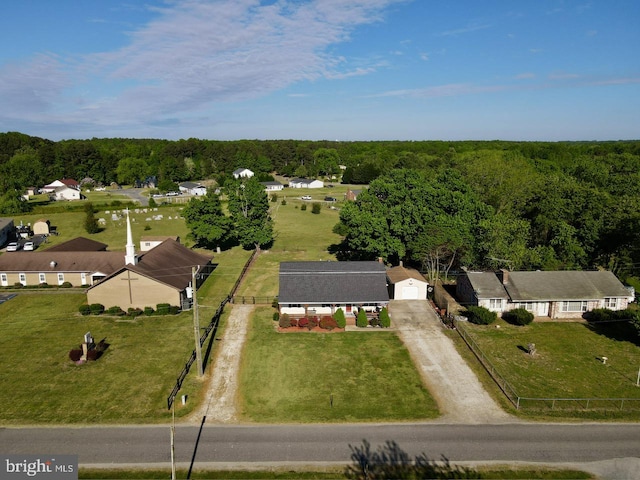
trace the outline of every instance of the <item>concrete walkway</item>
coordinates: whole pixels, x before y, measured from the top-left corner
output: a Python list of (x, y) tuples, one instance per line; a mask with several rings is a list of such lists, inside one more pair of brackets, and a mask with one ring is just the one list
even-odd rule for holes
[(488, 424), (520, 422), (517, 418), (507, 414), (500, 408), (485, 390), (473, 372), (459, 354), (453, 343), (443, 332), (444, 328), (437, 315), (428, 302), (421, 300), (392, 300), (389, 309), (392, 320), (392, 326), (396, 328), (400, 337), (409, 351), (427, 386), (437, 402), (444, 416), (437, 420), (445, 423)]

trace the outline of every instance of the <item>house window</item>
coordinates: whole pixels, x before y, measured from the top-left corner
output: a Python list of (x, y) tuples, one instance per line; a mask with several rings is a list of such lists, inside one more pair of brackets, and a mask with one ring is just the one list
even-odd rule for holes
[(489, 308), (492, 309), (502, 309), (502, 307), (503, 299), (489, 299)]
[(25, 273), (20, 273), (19, 276), (19, 281), (21, 284), (26, 286), (27, 282), (26, 275)]
[(516, 303), (515, 306), (517, 308), (524, 309), (528, 311), (533, 311), (533, 302), (519, 302), (521, 303)]
[(562, 312), (587, 312), (587, 301), (563, 301), (561, 309)]
[(0, 273), (0, 284), (3, 286), (8, 286), (8, 280), (7, 275), (6, 273), (2, 273), (1, 275)]
[(614, 309), (618, 308), (618, 298), (609, 297), (604, 299), (604, 307), (608, 309)]
[(300, 304), (289, 304), (288, 307), (293, 308), (299, 308), (303, 306)]
[(58, 281), (58, 285), (62, 285), (64, 282), (64, 274), (62, 273), (58, 273), (57, 275)]
[(39, 273), (39, 284), (46, 283), (46, 274), (42, 273)]

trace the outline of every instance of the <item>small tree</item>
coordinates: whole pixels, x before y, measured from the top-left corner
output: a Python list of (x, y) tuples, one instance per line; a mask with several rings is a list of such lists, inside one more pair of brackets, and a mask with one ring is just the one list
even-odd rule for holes
[(361, 308), (358, 312), (356, 322), (357, 327), (365, 327), (368, 325), (368, 321), (367, 316), (365, 311)]
[(315, 214), (320, 214), (321, 210), (321, 204), (317, 202), (314, 202), (312, 206), (312, 213)]
[(279, 326), (282, 328), (286, 328), (291, 327), (291, 322), (288, 314), (282, 314), (279, 319)]
[(334, 318), (339, 328), (345, 328), (346, 324), (346, 319), (345, 314), (342, 308), (338, 308), (334, 314)]
[(84, 208), (86, 215), (85, 222), (84, 226), (87, 233), (92, 234), (98, 233), (100, 230), (100, 228), (94, 214), (93, 204), (89, 202), (89, 203), (85, 204), (85, 208)]
[(154, 198), (150, 197), (148, 203), (148, 207), (152, 208), (156, 208), (157, 207), (157, 203)]
[(479, 325), (489, 325), (497, 320), (497, 314), (491, 311), (484, 307), (478, 306), (469, 306), (465, 314), (470, 322)]
[(380, 312), (379, 317), (381, 327), (385, 328), (389, 328), (391, 324), (391, 320), (389, 315), (388, 310), (385, 306)]

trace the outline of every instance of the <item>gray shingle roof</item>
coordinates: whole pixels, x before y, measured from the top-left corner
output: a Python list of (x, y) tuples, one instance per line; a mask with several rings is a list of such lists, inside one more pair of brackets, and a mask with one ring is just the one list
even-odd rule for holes
[(601, 299), (607, 297), (629, 297), (629, 292), (613, 273), (608, 271), (536, 271), (532, 272), (509, 272), (505, 287), (512, 301), (557, 300), (582, 300)]
[(473, 289), (476, 293), (478, 299), (497, 298), (507, 299), (509, 298), (504, 287), (497, 277), (495, 273), (491, 272), (468, 272), (467, 276), (471, 284)]
[(349, 303), (353, 304), (366, 303), (388, 302), (389, 298), (386, 283), (386, 270), (384, 265), (378, 262), (368, 261), (361, 262), (281, 262), (280, 269), (279, 303)]

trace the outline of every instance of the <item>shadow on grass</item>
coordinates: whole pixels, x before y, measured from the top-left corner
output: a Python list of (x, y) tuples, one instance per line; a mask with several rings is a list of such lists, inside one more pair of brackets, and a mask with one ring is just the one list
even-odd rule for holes
[(348, 465), (343, 473), (347, 479), (360, 479), (364, 480), (385, 479), (472, 479), (481, 478), (478, 472), (464, 467), (452, 466), (447, 458), (443, 456), (439, 461), (429, 459), (427, 455), (422, 453), (413, 459), (394, 441), (387, 441), (383, 446), (379, 446), (376, 451), (372, 451), (370, 443), (364, 438), (361, 446), (350, 445), (352, 464)]
[(640, 333), (629, 320), (620, 320), (616, 321), (589, 322), (585, 326), (595, 333), (599, 334), (618, 341), (627, 341), (637, 346), (640, 346)]

